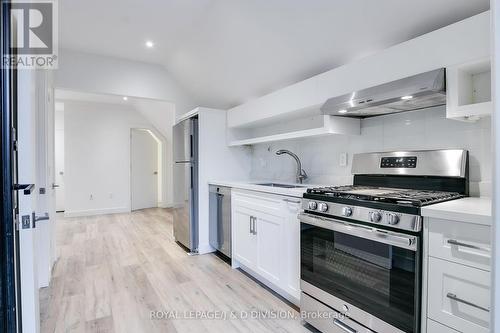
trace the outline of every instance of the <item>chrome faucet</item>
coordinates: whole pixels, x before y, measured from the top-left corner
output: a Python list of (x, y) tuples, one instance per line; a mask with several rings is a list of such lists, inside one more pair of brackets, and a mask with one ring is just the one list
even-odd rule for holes
[(290, 156), (296, 160), (297, 166), (296, 180), (298, 183), (302, 184), (304, 180), (308, 178), (307, 173), (302, 169), (301, 162), (298, 156), (292, 152), (288, 150), (278, 150), (275, 155), (279, 155), (286, 154)]

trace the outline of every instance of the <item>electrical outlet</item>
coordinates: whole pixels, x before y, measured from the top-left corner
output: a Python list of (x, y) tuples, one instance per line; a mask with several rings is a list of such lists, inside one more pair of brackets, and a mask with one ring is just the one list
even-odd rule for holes
[(340, 154), (339, 163), (340, 166), (342, 167), (346, 167), (347, 165), (347, 154), (348, 153), (344, 152)]

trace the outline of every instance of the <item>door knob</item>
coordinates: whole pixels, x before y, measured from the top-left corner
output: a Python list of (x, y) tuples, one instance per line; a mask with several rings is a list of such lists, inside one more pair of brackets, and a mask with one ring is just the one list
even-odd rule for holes
[(38, 216), (34, 213), (36, 212), (32, 212), (32, 218), (33, 228), (36, 228), (36, 222), (47, 220), (50, 220), (49, 215), (50, 214), (46, 213), (42, 216)]
[(53, 189), (60, 187), (61, 186), (55, 183), (53, 183), (52, 186)]

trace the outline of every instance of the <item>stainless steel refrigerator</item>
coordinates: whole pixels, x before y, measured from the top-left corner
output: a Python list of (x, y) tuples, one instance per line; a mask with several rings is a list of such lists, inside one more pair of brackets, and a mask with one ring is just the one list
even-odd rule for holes
[(198, 118), (195, 117), (184, 120), (173, 127), (173, 155), (174, 159), (173, 174), (174, 203), (173, 216), (173, 228), (175, 240), (193, 253), (198, 252)]

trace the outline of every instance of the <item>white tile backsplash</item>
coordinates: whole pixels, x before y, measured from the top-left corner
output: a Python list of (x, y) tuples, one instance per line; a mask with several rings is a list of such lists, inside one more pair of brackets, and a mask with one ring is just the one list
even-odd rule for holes
[[(473, 123), (447, 119), (445, 107), (438, 107), (430, 109), (364, 119), (361, 123), (361, 136), (344, 136), (336, 135), (293, 140), (268, 144), (261, 144), (253, 146), (252, 169), (252, 179), (268, 179), (293, 182), (295, 178), (295, 162), (287, 155), (277, 156), (274, 152), (279, 149), (289, 149), (300, 157), (304, 168), (309, 176), (308, 183), (337, 185), (352, 183), (351, 168), (352, 155), (356, 153), (401, 150), (461, 148), (469, 150), (471, 190), (471, 195), (490, 195), (491, 171), (491, 123), (490, 118), (485, 118)], [(343, 151), (348, 154), (348, 165), (344, 167), (340, 166), (340, 155)]]

